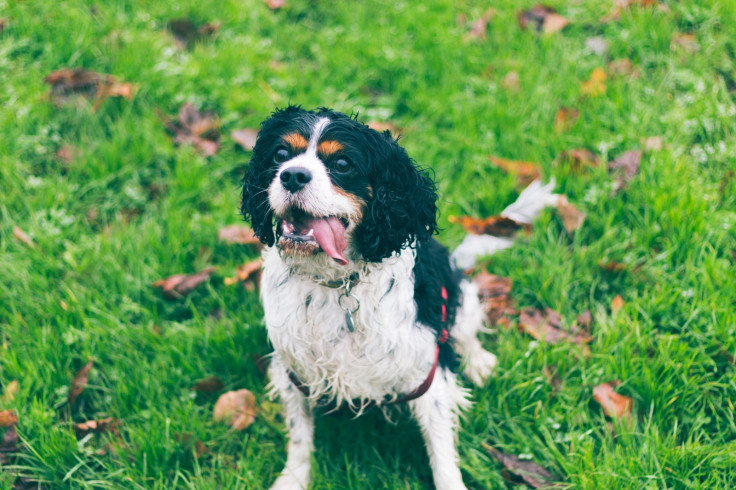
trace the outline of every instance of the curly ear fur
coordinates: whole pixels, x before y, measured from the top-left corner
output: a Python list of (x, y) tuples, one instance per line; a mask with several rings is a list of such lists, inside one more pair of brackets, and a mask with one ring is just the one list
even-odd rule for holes
[(380, 261), (416, 241), (428, 240), (438, 229), (436, 220), (437, 210), (436, 204), (437, 196), (436, 187), (427, 170), (418, 167), (409, 157), (405, 151), (389, 133), (391, 132), (378, 133), (375, 166), (372, 172), (373, 196), (367, 205), (366, 211), (356, 236), (359, 251), (367, 261)]

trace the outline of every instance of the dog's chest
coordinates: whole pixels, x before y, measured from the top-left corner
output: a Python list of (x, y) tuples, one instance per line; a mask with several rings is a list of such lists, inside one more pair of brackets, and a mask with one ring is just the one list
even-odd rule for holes
[(356, 305), (352, 298), (339, 300), (345, 289), (329, 287), (301, 277), (295, 277), (276, 267), (270, 267), (267, 259), (262, 284), (262, 294), (269, 337), (277, 354), (312, 393), (342, 400), (367, 399), (381, 399), (388, 395), (399, 395), (412, 391), (424, 380), (434, 361), (435, 339), (430, 330), (416, 323), (416, 307), (413, 297), (413, 279), (401, 268), (387, 268), (374, 271), (353, 287), (352, 293), (360, 304), (353, 314), (354, 329), (350, 332), (344, 307), (355, 309)]

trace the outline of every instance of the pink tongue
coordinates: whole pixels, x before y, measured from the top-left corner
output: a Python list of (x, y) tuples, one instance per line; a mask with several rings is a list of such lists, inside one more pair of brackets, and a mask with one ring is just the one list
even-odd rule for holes
[(344, 225), (335, 217), (319, 218), (310, 220), (307, 224), (313, 230), (315, 238), (324, 252), (326, 253), (341, 265), (347, 265), (348, 262), (343, 253), (347, 245), (344, 235), (345, 229)]

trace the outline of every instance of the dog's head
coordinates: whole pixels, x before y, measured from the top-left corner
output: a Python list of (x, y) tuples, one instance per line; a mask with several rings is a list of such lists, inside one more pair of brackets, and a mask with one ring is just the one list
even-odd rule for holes
[(262, 124), (243, 185), (241, 211), (250, 220), (255, 233), (262, 242), (270, 246), (276, 244), (285, 253), (309, 256), (323, 252), (340, 264), (346, 265), (349, 260), (380, 261), (414, 242), (428, 238), (437, 230), (436, 215), (436, 192), (434, 183), (424, 170), (417, 167), (388, 131), (378, 132), (346, 115), (326, 109), (308, 111), (291, 106), (276, 112)]

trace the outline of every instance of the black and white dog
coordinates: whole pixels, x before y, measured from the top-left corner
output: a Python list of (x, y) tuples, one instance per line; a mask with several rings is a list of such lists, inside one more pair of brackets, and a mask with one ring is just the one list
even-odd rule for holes
[(274, 349), (269, 372), (272, 388), (284, 405), (289, 433), (286, 467), (272, 488), (283, 489), (307, 488), (309, 482), (315, 410), (322, 405), (346, 406), (359, 414), (368, 407), (407, 401), (425, 439), (436, 489), (464, 489), (455, 443), (459, 412), (469, 405), (467, 390), (460, 386), (455, 370), (461, 366), (465, 375), (480, 386), (496, 365), (496, 357), (483, 349), (476, 335), (482, 327), (483, 315), (474, 286), (451, 266), (447, 250), (431, 237), (437, 230), (436, 186), (425, 170), (417, 167), (388, 131), (378, 132), (341, 113), (325, 109), (310, 112), (294, 106), (276, 112), (262, 123), (242, 191), (242, 212), (265, 245), (261, 291), (268, 335)]

